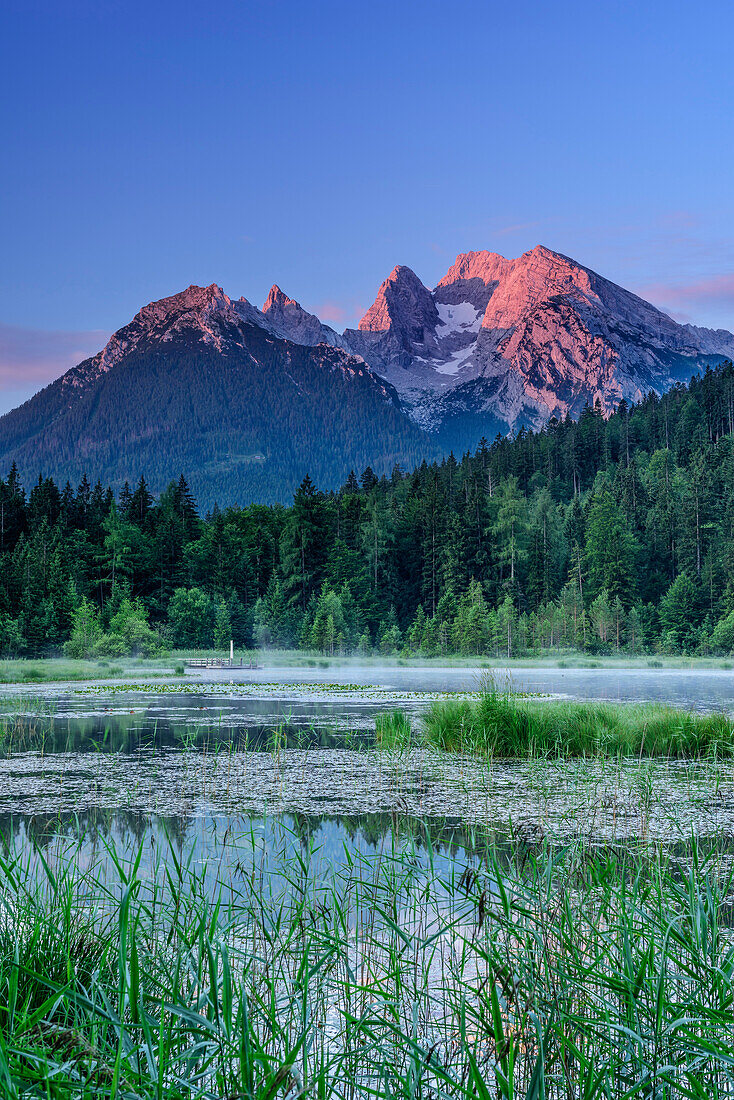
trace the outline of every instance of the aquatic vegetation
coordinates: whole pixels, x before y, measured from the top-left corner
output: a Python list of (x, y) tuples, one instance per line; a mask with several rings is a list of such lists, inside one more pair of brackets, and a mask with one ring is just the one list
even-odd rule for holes
[(434, 703), (425, 713), (423, 724), (428, 743), (450, 751), (486, 754), (498, 758), (513, 758), (529, 756), (652, 756), (691, 757), (734, 754), (734, 722), (724, 713), (702, 714), (660, 705), (614, 704), (554, 700), (538, 703), (490, 690), (473, 699), (449, 699)]
[(411, 725), (409, 717), (402, 710), (395, 710), (379, 714), (375, 718), (375, 728), (377, 744), (383, 747), (403, 747), (410, 744), (411, 736)]
[[(706, 857), (693, 845), (684, 866), (662, 853), (644, 857), (575, 845), (556, 853), (531, 839), (519, 845), (514, 860), (456, 858), (449, 874), (438, 873), (428, 831), (419, 845), (395, 823), (391, 835), (373, 855), (353, 855), (341, 866), (328, 869), (308, 831), (284, 840), (281, 865), (264, 873), (264, 849), (256, 830), (223, 840), (232, 857), (226, 873), (206, 868), (172, 838), (149, 858), (141, 846), (125, 852), (108, 845), (106, 862), (82, 872), (72, 846), (51, 861), (38, 848), (0, 858), (0, 1019), (2, 1096), (47, 1095), (47, 1081), (56, 1097), (141, 1097), (147, 1100), (212, 1100), (231, 1097), (446, 1098), (691, 1097), (730, 1098), (734, 1052), (731, 1012), (734, 953), (731, 932), (731, 874), (715, 855)], [(218, 888), (205, 876), (219, 873)]]
[(75, 690), (75, 695), (84, 696), (143, 694), (150, 695), (199, 695), (262, 699), (270, 698), (287, 699), (298, 698), (319, 700), (355, 698), (363, 700), (389, 703), (396, 700), (426, 702), (447, 697), (480, 697), (480, 690), (435, 691), (429, 690), (414, 690), (358, 683), (291, 681), (245, 681), (236, 680), (216, 682), (208, 681), (164, 682), (151, 683), (134, 681), (111, 684), (88, 684)]

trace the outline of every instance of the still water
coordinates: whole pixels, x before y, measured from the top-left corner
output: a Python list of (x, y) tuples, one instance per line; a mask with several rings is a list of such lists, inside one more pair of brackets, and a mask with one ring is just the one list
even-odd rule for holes
[[(152, 853), (171, 840), (214, 866), (243, 866), (243, 852), (277, 853), (288, 861), (305, 842), (326, 862), (344, 860), (344, 853), (390, 847), (398, 833), (420, 852), (467, 856), (491, 838), (493, 843), (588, 840), (597, 844), (679, 843), (694, 835), (712, 839), (734, 838), (734, 768), (733, 764), (656, 761), (530, 763), (493, 765), (423, 750), (384, 752), (373, 746), (374, 719), (378, 712), (399, 706), (419, 722), (421, 711), (445, 693), (470, 693), (479, 689), (487, 669), (343, 665), (326, 668), (275, 668), (202, 672), (174, 681), (29, 686), (6, 690), (6, 713), (15, 714), (16, 735), (0, 764), (0, 831), (16, 848), (34, 841), (51, 848), (78, 839), (77, 860), (93, 860), (105, 836), (125, 850), (141, 843)], [(577, 700), (658, 701), (693, 709), (734, 711), (734, 673), (722, 671), (525, 668), (494, 673), (501, 684), (521, 691)]]

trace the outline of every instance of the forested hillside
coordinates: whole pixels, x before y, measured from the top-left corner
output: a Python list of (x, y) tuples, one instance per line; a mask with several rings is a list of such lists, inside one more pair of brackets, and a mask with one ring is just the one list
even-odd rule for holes
[(76, 489), (42, 479), (26, 495), (14, 469), (0, 485), (0, 649), (3, 655), (39, 654), (63, 648), (71, 655), (118, 655), (167, 647), (224, 647), (233, 635), (236, 645), (301, 646), (330, 653), (360, 651), (518, 655), (550, 648), (602, 652), (731, 653), (734, 644), (734, 371), (731, 362), (659, 398), (653, 394), (633, 409), (624, 404), (606, 421), (599, 408), (586, 408), (578, 421), (551, 422), (544, 430), (481, 444), (476, 453), (377, 479), (370, 469), (350, 474), (341, 491), (322, 493), (306, 478), (290, 507), (256, 505), (199, 516), (184, 476), (154, 501), (144, 481), (114, 491), (83, 481)]
[[(0, 418), (0, 462), (5, 470), (14, 462), (28, 481), (50, 472), (77, 485), (84, 475), (119, 485), (142, 477), (158, 492), (183, 469), (193, 490), (208, 509), (215, 503), (288, 502), (307, 472), (325, 488), (338, 487), (350, 465), (372, 463), (382, 474), (397, 460), (409, 464), (444, 454), (438, 443), (406, 417), (393, 390), (353, 356), (330, 346), (306, 347), (276, 338), (254, 323), (226, 321), (227, 353), (201, 339), (203, 319), (188, 303), (209, 294), (211, 290), (177, 296), (184, 302), (166, 313), (166, 323), (157, 328), (143, 317), (121, 332), (110, 352), (120, 356), (111, 369), (102, 369), (104, 352), (64, 375), (19, 408)], [(171, 333), (171, 325), (182, 324), (181, 310), (186, 326)], [(133, 333), (144, 332), (135, 345)]]

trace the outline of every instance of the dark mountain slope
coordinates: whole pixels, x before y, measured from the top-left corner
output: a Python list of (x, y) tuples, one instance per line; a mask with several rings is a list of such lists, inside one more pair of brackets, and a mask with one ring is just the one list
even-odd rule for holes
[(311, 348), (280, 340), (255, 324), (240, 322), (218, 327), (219, 346), (202, 341), (196, 327), (187, 327), (172, 339), (140, 341), (108, 370), (99, 371), (98, 359), (88, 361), (0, 420), (0, 466), (16, 461), (25, 481), (54, 471), (55, 476), (75, 482), (84, 474), (117, 484), (145, 476), (157, 490), (183, 471), (205, 508), (215, 502), (287, 500), (307, 472), (324, 487), (340, 484), (350, 469), (372, 465), (380, 472), (390, 470), (395, 462), (408, 465), (434, 453), (436, 444), (404, 416), (393, 388), (375, 376), (360, 359), (324, 344)]

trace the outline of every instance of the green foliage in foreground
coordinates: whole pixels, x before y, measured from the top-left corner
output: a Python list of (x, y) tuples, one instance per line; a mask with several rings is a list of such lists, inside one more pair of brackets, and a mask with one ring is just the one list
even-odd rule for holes
[(475, 700), (444, 700), (433, 703), (424, 717), (424, 732), (429, 743), (448, 751), (484, 754), (501, 758), (514, 758), (540, 755), (565, 757), (588, 756), (665, 756), (687, 758), (734, 753), (734, 723), (723, 713), (702, 714), (661, 705), (620, 705), (587, 702), (541, 701), (513, 698), (510, 694), (488, 691)]
[(340, 873), (326, 873), (308, 844), (296, 847), (273, 876), (257, 866), (255, 839), (220, 891), (212, 889), (200, 864), (177, 855), (173, 846), (144, 874), (140, 851), (132, 865), (111, 849), (106, 866), (118, 869), (112, 876), (78, 870), (72, 852), (52, 869), (36, 851), (24, 863), (7, 856), (0, 864), (0, 1094), (9, 1100), (21, 1097), (270, 1100), (280, 1097), (349, 1098), (581, 1098), (730, 1098), (734, 1084), (734, 954), (730, 925), (731, 876), (693, 850), (691, 866), (570, 849), (557, 853), (524, 850), (521, 868), (492, 860), (439, 875), (432, 851), (404, 845), (395, 833), (391, 847), (376, 856), (349, 855)]

